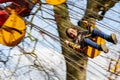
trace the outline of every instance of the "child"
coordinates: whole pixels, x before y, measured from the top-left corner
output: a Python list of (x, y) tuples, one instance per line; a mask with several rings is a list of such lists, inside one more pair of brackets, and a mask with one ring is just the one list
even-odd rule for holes
[[(99, 36), (104, 39), (105, 39), (110, 42), (114, 44), (117, 44), (117, 39), (115, 34), (113, 33), (110, 35), (108, 35), (104, 33), (99, 30), (95, 29), (91, 27), (89, 29), (91, 30), (82, 30), (79, 28), (80, 29), (73, 27), (66, 29), (66, 33), (69, 38), (73, 39), (73, 42), (78, 45), (79, 45), (80, 48), (82, 48), (86, 46), (90, 46), (97, 49), (101, 51), (104, 51), (106, 53), (109, 51), (106, 46), (107, 45), (101, 44), (103, 45), (100, 45), (96, 43), (92, 40), (89, 38), (95, 38), (93, 37)], [(65, 44), (70, 45), (71, 42), (70, 42), (66, 40), (65, 39)], [(90, 36), (87, 36), (88, 35)]]

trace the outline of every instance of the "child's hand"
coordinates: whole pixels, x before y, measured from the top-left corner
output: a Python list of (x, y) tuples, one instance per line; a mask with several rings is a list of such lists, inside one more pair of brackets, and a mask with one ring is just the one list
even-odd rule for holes
[(68, 42), (70, 41), (66, 40), (63, 42), (68, 45), (70, 43)]

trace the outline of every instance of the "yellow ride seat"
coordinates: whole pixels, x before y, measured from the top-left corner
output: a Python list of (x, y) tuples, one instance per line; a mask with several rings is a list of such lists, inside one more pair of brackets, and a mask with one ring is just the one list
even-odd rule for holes
[[(98, 56), (99, 54), (100, 56), (101, 51), (99, 51), (99, 50), (92, 47), (88, 46), (85, 51), (85, 52), (90, 58), (94, 58)], [(92, 39), (95, 41), (93, 42), (96, 42), (98, 44), (105, 44), (106, 43), (104, 39), (100, 37), (96, 37)]]
[(0, 43), (7, 46), (11, 46), (11, 47), (15, 46), (21, 42), (25, 35), (26, 31), (26, 26), (24, 21), (13, 11), (12, 10), (11, 14), (3, 25), (0, 30)]
[(58, 5), (63, 3), (67, 1), (65, 0), (46, 0), (46, 3), (53, 5)]

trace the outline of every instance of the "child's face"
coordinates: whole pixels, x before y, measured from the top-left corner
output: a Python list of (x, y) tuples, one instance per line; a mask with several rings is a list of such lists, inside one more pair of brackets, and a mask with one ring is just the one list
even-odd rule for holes
[(82, 23), (85, 27), (86, 26), (88, 25), (88, 21), (84, 20), (83, 19)]
[(77, 37), (77, 30), (72, 28), (69, 28), (67, 31), (68, 35), (72, 38), (75, 39), (73, 38)]

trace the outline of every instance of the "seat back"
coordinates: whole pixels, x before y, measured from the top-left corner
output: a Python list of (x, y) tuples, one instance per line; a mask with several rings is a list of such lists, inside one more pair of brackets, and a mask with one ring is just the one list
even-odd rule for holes
[[(101, 51), (98, 50), (92, 47), (88, 46), (86, 50), (86, 54), (91, 58), (98, 57), (96, 56), (100, 55)], [(100, 37), (96, 37), (92, 39), (98, 44), (105, 44), (106, 43), (105, 40)]]

